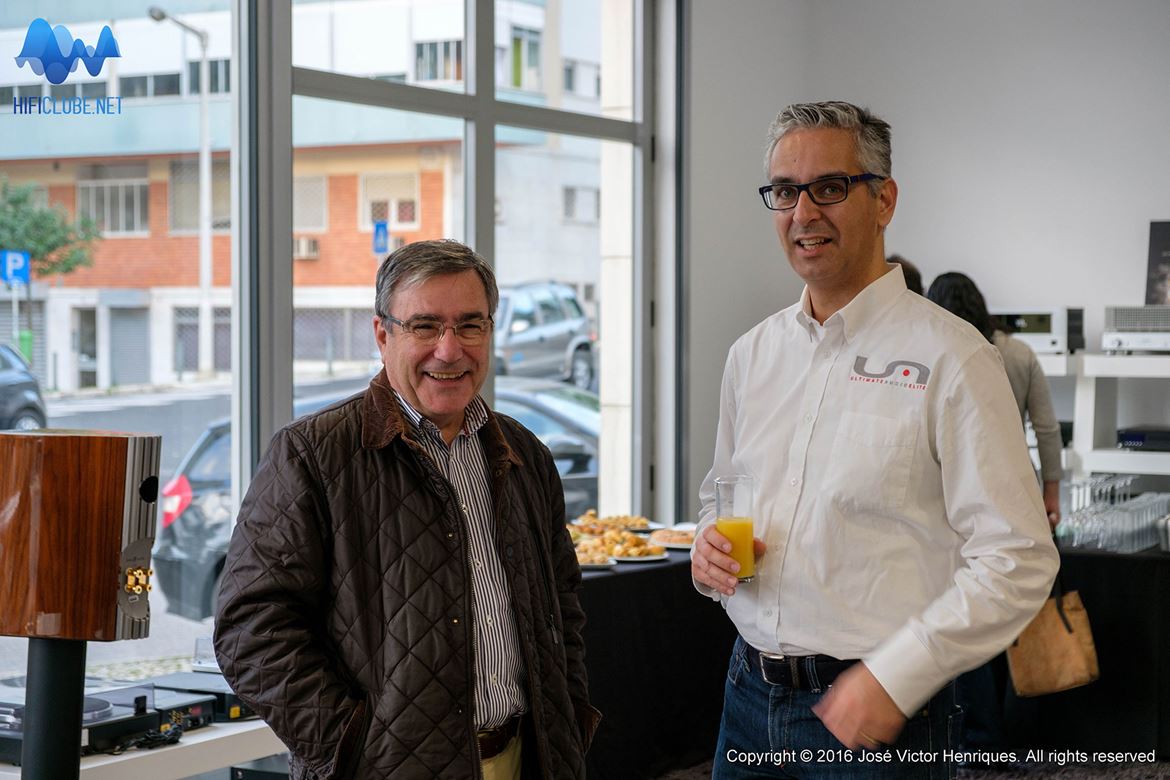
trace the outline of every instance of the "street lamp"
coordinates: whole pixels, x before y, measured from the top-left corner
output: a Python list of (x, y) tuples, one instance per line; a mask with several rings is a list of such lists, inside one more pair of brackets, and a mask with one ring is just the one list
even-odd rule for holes
[(208, 105), (209, 87), (208, 32), (191, 26), (169, 14), (158, 6), (152, 6), (148, 12), (150, 17), (158, 22), (169, 20), (198, 39), (201, 50), (200, 73), (200, 135), (199, 158), (199, 278), (200, 288), (198, 334), (198, 373), (208, 379), (214, 373), (213, 338), (214, 331), (212, 302), (211, 199), (210, 119)]

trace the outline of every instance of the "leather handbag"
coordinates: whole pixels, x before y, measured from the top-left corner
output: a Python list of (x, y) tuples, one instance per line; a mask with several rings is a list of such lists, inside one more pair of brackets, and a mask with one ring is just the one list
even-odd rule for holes
[(1064, 592), (1059, 574), (1053, 584), (1052, 593), (1033, 620), (1007, 650), (1008, 663), (1014, 688), (1018, 696), (1029, 697), (1058, 692), (1084, 685), (1097, 680), (1099, 676), (1098, 660), (1088, 617), (1077, 591)]

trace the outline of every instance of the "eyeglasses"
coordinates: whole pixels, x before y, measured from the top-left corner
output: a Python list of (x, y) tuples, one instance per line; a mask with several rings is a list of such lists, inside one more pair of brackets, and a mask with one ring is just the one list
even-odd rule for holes
[(493, 322), (492, 318), (467, 320), (453, 325), (446, 325), (438, 320), (430, 318), (412, 318), (406, 322), (389, 315), (382, 318), (397, 325), (418, 343), (429, 346), (439, 343), (447, 330), (451, 330), (462, 345), (475, 346), (483, 342), (492, 328)]
[(781, 183), (764, 185), (758, 189), (767, 209), (780, 211), (792, 209), (796, 206), (801, 192), (806, 192), (813, 203), (821, 206), (834, 204), (844, 201), (848, 196), (850, 184), (888, 178), (877, 174), (864, 173), (853, 176), (835, 176), (819, 179), (805, 184)]

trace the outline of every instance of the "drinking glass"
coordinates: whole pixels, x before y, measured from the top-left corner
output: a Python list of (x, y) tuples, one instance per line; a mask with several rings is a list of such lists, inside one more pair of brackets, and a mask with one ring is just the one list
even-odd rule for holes
[(753, 538), (753, 519), (754, 479), (748, 475), (732, 475), (715, 478), (716, 515), (716, 530), (730, 541), (732, 546), (730, 555), (740, 566), (738, 577), (739, 582), (750, 582), (754, 577), (755, 560)]

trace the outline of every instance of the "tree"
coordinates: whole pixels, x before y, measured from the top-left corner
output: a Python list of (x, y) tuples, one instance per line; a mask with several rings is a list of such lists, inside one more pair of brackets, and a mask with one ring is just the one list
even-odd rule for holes
[[(68, 273), (78, 268), (92, 264), (92, 245), (100, 236), (100, 232), (91, 218), (83, 217), (75, 223), (63, 208), (38, 205), (35, 201), (36, 186), (32, 185), (12, 185), (5, 176), (0, 178), (0, 248), (28, 252), (30, 256), (30, 283), (34, 274), (41, 277)], [(26, 290), (27, 299), (26, 314), (27, 331), (32, 332), (31, 283)]]

